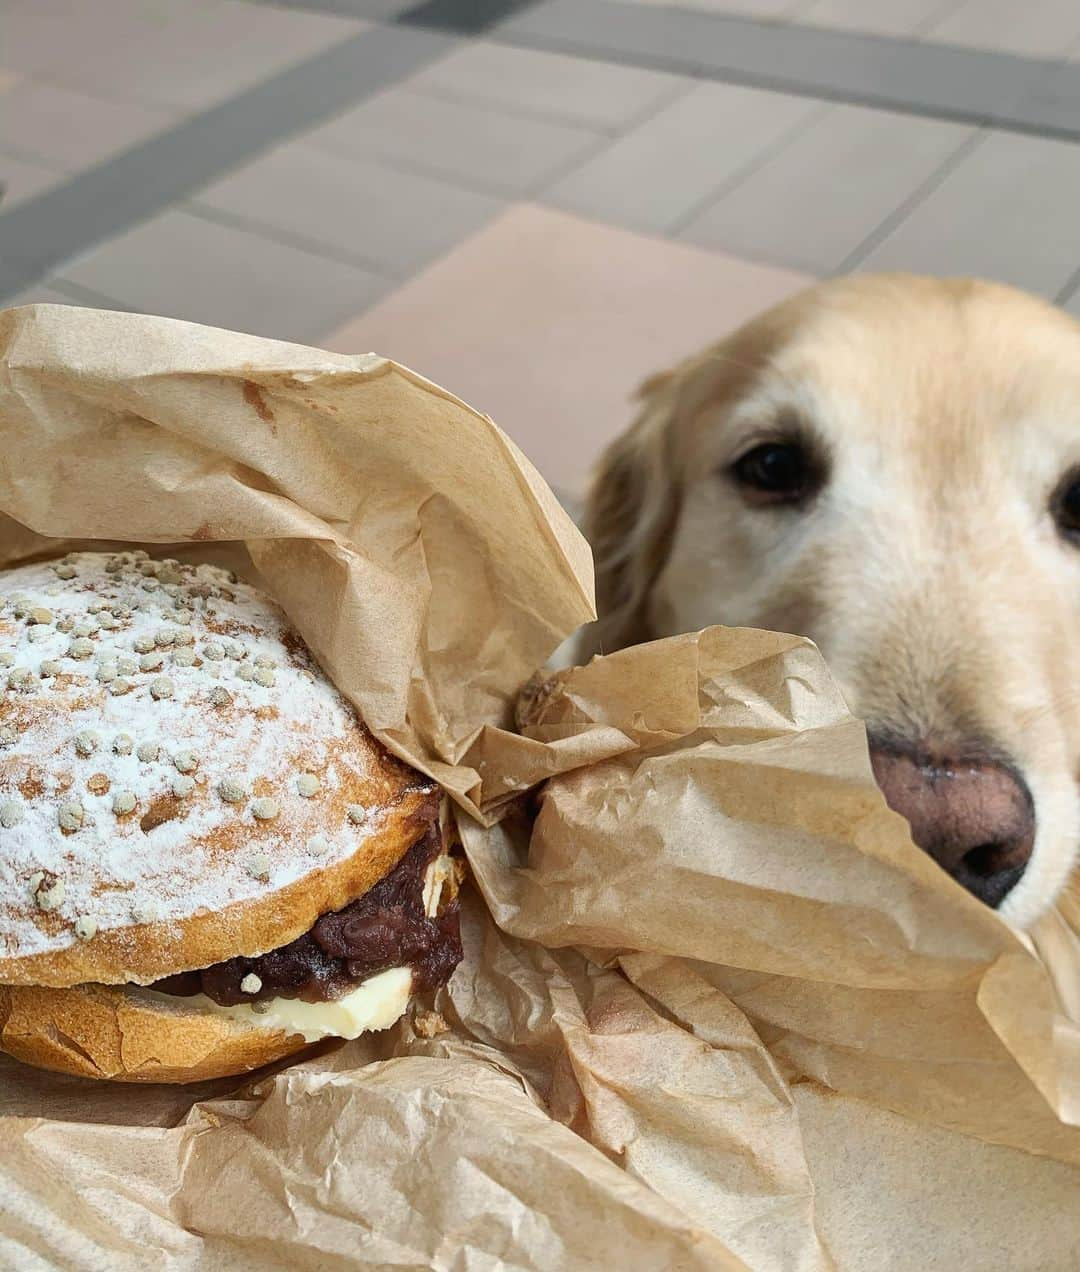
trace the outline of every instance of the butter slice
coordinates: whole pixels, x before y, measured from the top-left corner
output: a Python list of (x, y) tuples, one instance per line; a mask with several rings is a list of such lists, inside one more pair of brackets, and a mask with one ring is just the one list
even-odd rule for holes
[(365, 981), (350, 993), (338, 999), (321, 1002), (308, 1002), (300, 999), (272, 998), (259, 1005), (263, 1009), (256, 1013), (249, 1004), (222, 1005), (202, 994), (180, 999), (173, 998), (172, 1002), (224, 1015), (254, 1028), (301, 1035), (310, 1043), (329, 1037), (353, 1040), (365, 1032), (385, 1029), (397, 1022), (406, 1010), (412, 990), (412, 969), (407, 967), (387, 969)]

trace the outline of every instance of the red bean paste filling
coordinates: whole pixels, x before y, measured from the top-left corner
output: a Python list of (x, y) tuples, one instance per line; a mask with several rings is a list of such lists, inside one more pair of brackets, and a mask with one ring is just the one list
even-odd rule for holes
[[(374, 975), (394, 967), (409, 966), (413, 972), (413, 991), (430, 989), (446, 982), (462, 957), (457, 899), (432, 919), (425, 914), (422, 897), (425, 872), (441, 848), (438, 828), (432, 828), (409, 850), (395, 868), (363, 896), (340, 911), (321, 916), (310, 931), (288, 945), (257, 957), (237, 957), (204, 969), (170, 976), (154, 983), (153, 989), (179, 996), (206, 995), (222, 1006), (282, 997), (317, 1002), (340, 998)], [(240, 984), (251, 973), (259, 978), (262, 987), (254, 994), (242, 992)]]

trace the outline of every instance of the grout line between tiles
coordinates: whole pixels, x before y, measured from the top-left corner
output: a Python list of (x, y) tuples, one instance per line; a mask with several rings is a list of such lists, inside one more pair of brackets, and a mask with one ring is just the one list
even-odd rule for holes
[(614, 131), (577, 116), (550, 114), (493, 98), (483, 99), (404, 81), (396, 87), (399, 92), (412, 96), (472, 108), (476, 110), (496, 111), (504, 115), (537, 123), (571, 126), (598, 136), (612, 137)]
[(196, 197), (187, 203), (174, 205), (170, 210), (182, 211), (227, 228), (237, 229), (335, 262), (364, 270), (388, 282), (401, 282), (404, 277), (402, 273), (390, 270), (385, 264), (363, 254), (351, 252), (327, 243), (323, 240), (267, 222), (258, 217), (236, 213), (205, 204)]
[(219, 105), (222, 99), (211, 102), (200, 108), (184, 108), (176, 104), (131, 93), (110, 91), (101, 91), (96, 85), (93, 91), (88, 87), (49, 73), (47, 69), (33, 71), (22, 78), (28, 84), (38, 84), (96, 99), (116, 105), (140, 108), (162, 112), (171, 112), (180, 118)]
[(10, 144), (6, 142), (0, 146), (0, 159), (7, 158), (18, 161), (37, 165), (63, 175), (71, 174), (71, 169), (61, 165), (55, 160), (28, 148)]
[[(110, 91), (96, 84), (92, 86), (71, 81), (42, 68), (22, 76), (23, 83), (37, 84), (120, 106), (134, 107), (174, 117), (169, 121), (163, 121), (162, 132), (192, 116), (217, 107), (230, 99), (228, 93), (197, 106), (192, 106), (124, 91), (118, 85), (118, 90)], [(261, 80), (239, 91), (243, 93), (257, 87)], [(371, 24), (358, 23), (359, 35)], [(336, 46), (331, 44), (311, 57)], [(289, 70), (287, 65), (270, 75)]]
[(68, 296), (72, 301), (89, 308), (114, 308), (125, 309), (131, 312), (142, 312), (124, 302), (93, 289), (87, 288), (66, 278), (54, 277), (45, 281), (49, 289)]
[(1080, 287), (1080, 265), (1074, 271), (1067, 279), (1065, 283), (1054, 298), (1054, 303), (1061, 305), (1067, 304)]
[[(650, 117), (655, 104), (651, 103), (621, 123), (602, 125), (579, 114), (555, 110), (545, 111), (511, 102), (492, 96), (473, 95), (435, 86), (402, 83), (401, 90), (426, 99), (490, 111), (498, 111), (501, 115), (528, 120), (532, 122), (570, 126), (611, 138), (618, 136)], [(678, 92), (666, 96), (660, 103), (661, 108), (677, 98)], [(682, 91), (689, 91), (690, 86), (683, 86)]]
[(831, 273), (839, 275), (855, 270), (863, 259), (884, 240), (951, 175), (953, 171), (985, 141), (991, 130), (979, 129), (966, 138), (942, 163), (931, 175), (922, 182), (851, 251)]
[[(558, 167), (554, 172), (548, 174), (520, 197), (542, 202), (548, 191), (578, 169), (600, 157), (618, 139), (606, 135), (597, 139), (595, 145), (578, 154)], [(545, 206), (558, 206), (551, 204), (545, 204)]]
[[(620, 131), (598, 137), (595, 147), (572, 157), (555, 172), (548, 175), (527, 192), (526, 197), (541, 201), (549, 190), (581, 167), (595, 160), (615, 143), (647, 123), (698, 87), (696, 81), (680, 86), (678, 91), (662, 101), (658, 101), (643, 111), (633, 120), (626, 123)], [(549, 207), (558, 205), (545, 203)]]
[(714, 189), (673, 220), (665, 230), (665, 234), (678, 238), (694, 219), (714, 204), (734, 191), (750, 177), (782, 153), (795, 141), (812, 127), (825, 118), (835, 107), (830, 103), (823, 103), (794, 123), (743, 165), (730, 175)]
[(918, 24), (912, 34), (917, 38), (921, 38), (931, 33), (934, 29), (966, 3), (966, 0), (943, 0), (942, 4)]
[[(324, 155), (330, 156), (340, 162), (356, 164), (371, 161), (389, 169), (439, 182), (450, 187), (489, 198), (507, 201), (515, 201), (527, 197), (532, 184), (522, 188), (486, 182), (474, 177), (464, 178), (456, 171), (452, 174), (446, 169), (419, 161), (412, 160), (398, 153), (391, 154), (373, 148), (366, 154), (345, 153), (339, 149), (298, 137), (299, 142)], [(599, 148), (610, 145), (613, 138), (606, 134), (595, 134), (594, 139)], [(545, 174), (540, 183), (545, 183), (551, 179)], [(574, 162), (580, 161), (580, 156), (575, 156)]]
[(670, 94), (652, 103), (626, 122), (616, 135), (621, 137), (642, 126), (685, 97), (700, 85), (700, 80), (688, 77), (677, 77), (680, 81)]

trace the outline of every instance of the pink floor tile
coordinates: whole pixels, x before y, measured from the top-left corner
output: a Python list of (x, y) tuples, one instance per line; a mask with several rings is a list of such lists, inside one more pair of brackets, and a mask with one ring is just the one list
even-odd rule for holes
[(338, 331), (326, 343), (330, 349), (348, 352), (378, 352), (411, 366), (489, 414), (517, 441), (553, 485), (571, 495), (582, 492), (590, 466), (600, 451), (632, 418), (631, 396), (648, 374), (698, 349), (811, 280), (795, 272), (753, 264), (721, 254), (602, 225), (532, 205), (515, 205), (448, 255)]

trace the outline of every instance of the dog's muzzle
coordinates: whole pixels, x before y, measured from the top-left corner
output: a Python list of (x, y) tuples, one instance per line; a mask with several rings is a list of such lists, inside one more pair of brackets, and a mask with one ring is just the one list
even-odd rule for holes
[(1029, 789), (1020, 774), (1006, 762), (983, 751), (965, 753), (962, 758), (939, 754), (930, 747), (872, 735), (870, 746), (874, 776), (889, 805), (909, 821), (914, 841), (958, 882), (987, 905), (997, 908), (1022, 876), (1032, 853), (1035, 835), (1034, 805)]

